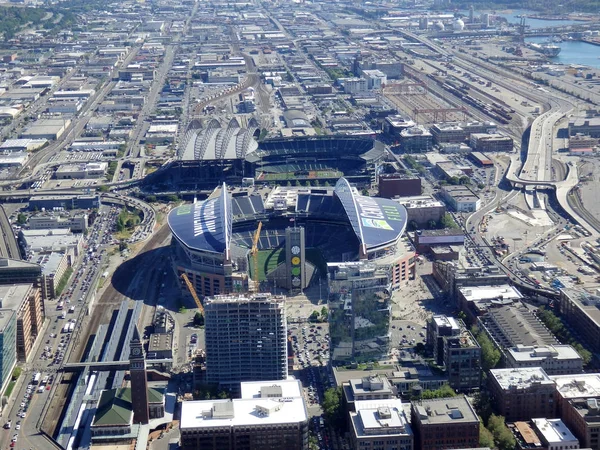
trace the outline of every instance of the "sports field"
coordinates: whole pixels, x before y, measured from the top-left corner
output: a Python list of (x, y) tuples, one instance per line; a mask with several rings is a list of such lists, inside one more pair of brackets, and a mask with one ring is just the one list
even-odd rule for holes
[[(259, 250), (257, 254), (258, 276), (258, 281), (266, 281), (266, 274), (277, 267), (281, 263), (285, 261), (285, 252), (283, 248), (279, 247), (280, 248), (265, 250)], [(250, 276), (253, 281), (255, 278), (254, 258), (250, 256), (249, 266), (250, 268)]]
[[(266, 274), (270, 272), (280, 264), (285, 262), (285, 252), (284, 248), (280, 247), (279, 248), (266, 250), (259, 250), (257, 254), (258, 276), (259, 281), (266, 281)], [(316, 248), (306, 248), (306, 259), (317, 267), (321, 274), (327, 274), (326, 262), (320, 250)], [(249, 265), (250, 269), (250, 276), (253, 281), (254, 279), (254, 259), (250, 257)]]

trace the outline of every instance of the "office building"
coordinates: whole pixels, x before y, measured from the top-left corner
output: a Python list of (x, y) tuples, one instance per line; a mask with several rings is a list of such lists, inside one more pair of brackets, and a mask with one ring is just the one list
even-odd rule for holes
[(505, 349), (505, 357), (507, 366), (515, 368), (542, 367), (548, 375), (576, 374), (583, 372), (583, 359), (573, 347), (569, 345), (554, 344), (543, 346), (533, 346), (519, 345)]
[(572, 136), (579, 134), (588, 135), (594, 138), (600, 138), (600, 117), (592, 117), (588, 118), (578, 117), (574, 117), (569, 122), (569, 135)]
[(373, 374), (359, 379), (352, 379), (342, 384), (342, 389), (344, 402), (348, 410), (352, 411), (356, 411), (354, 406), (357, 401), (375, 400), (386, 399), (390, 399), (395, 397), (395, 391), (387, 377), (379, 374)]
[(266, 294), (256, 294), (251, 296), (217, 296), (206, 299), (205, 308), (206, 374), (207, 383), (217, 383), (222, 387), (237, 391), (241, 381), (282, 380), (287, 378), (287, 330), (285, 312), (285, 297)]
[(0, 258), (0, 285), (25, 284), (32, 284), (36, 287), (42, 289), (42, 298), (49, 298), (44, 295), (45, 291), (42, 287), (44, 283), (42, 273), (41, 265), (21, 260), (6, 258)]
[(475, 212), (481, 207), (481, 198), (471, 190), (468, 186), (460, 185), (447, 185), (442, 187), (440, 193), (442, 197), (446, 202), (450, 208), (457, 212)]
[(366, 92), (368, 89), (368, 83), (366, 79), (362, 78), (348, 78), (343, 81), (344, 87), (344, 93), (354, 94)]
[(592, 295), (581, 289), (562, 289), (560, 300), (560, 312), (565, 319), (578, 333), (591, 351), (600, 352), (600, 297)]
[(557, 410), (562, 420), (577, 438), (582, 448), (600, 449), (600, 373), (589, 373), (588, 374), (566, 375), (550, 376), (556, 385), (556, 392)]
[(356, 402), (356, 411), (350, 412), (351, 434), (352, 450), (414, 450), (414, 436), (405, 414), (401, 400), (397, 399), (382, 399), (380, 400), (365, 400)]
[(346, 361), (355, 361), (359, 362), (376, 361), (388, 354), (390, 349), (390, 325), (391, 315), (390, 300), (391, 288), (389, 271), (384, 267), (379, 267), (372, 263), (363, 261), (343, 263), (328, 263), (329, 281), (329, 319), (331, 340), (330, 344), (331, 360), (338, 363)]
[(308, 450), (308, 414), (300, 382), (296, 380), (275, 380), (258, 382), (241, 382), (241, 398), (230, 400), (182, 401), (180, 426), (182, 450)]
[(430, 129), (431, 133), (436, 144), (447, 143), (462, 143), (467, 140), (468, 134), (458, 123), (443, 123), (439, 124), (434, 124)]
[(0, 309), (0, 381), (1, 391), (3, 392), (10, 381), (12, 377), (12, 372), (17, 360), (17, 329), (16, 312), (9, 309)]
[(470, 137), (470, 145), (472, 149), (481, 152), (512, 152), (514, 147), (513, 138), (499, 134), (491, 134), (473, 133)]
[(37, 338), (41, 331), (45, 315), (41, 295), (40, 289), (35, 287), (31, 284), (21, 284), (17, 285), (10, 285), (0, 286), (0, 309), (15, 311), (17, 327), (16, 334), (16, 348), (18, 360), (25, 362), (28, 358)]
[(440, 223), (446, 212), (445, 204), (435, 199), (430, 195), (416, 195), (418, 196), (406, 197), (398, 199), (396, 200), (407, 209), (407, 220), (409, 224), (414, 223), (419, 227), (429, 227), (431, 222)]
[(28, 225), (31, 230), (50, 229), (69, 229), (75, 233), (82, 233), (86, 231), (88, 227), (88, 214), (76, 214), (72, 216), (49, 213), (40, 213), (29, 217), (28, 221)]
[(433, 147), (433, 141), (432, 134), (424, 127), (420, 125), (416, 125), (416, 126), (402, 130), (400, 133), (400, 140), (402, 151), (405, 153), (423, 153), (431, 151)]
[(372, 89), (378, 90), (383, 88), (387, 83), (387, 75), (380, 70), (374, 69), (376, 70), (362, 70), (362, 75), (367, 81), (367, 89), (371, 90)]
[(398, 137), (404, 129), (415, 127), (416, 123), (408, 118), (406, 118), (400, 115), (392, 115), (386, 117), (384, 121), (382, 126), (384, 133), (388, 134), (392, 136)]
[(534, 417), (555, 418), (556, 414), (554, 395), (555, 385), (542, 368), (502, 369), (492, 369), (488, 378), (489, 390), (492, 401), (491, 402), (497, 413), (505, 417), (507, 422), (528, 420)]
[(421, 180), (419, 177), (397, 173), (391, 174), (380, 174), (378, 177), (378, 184), (379, 196), (386, 198), (401, 197), (408, 197), (421, 195), (422, 186)]
[(90, 163), (67, 164), (63, 164), (56, 169), (55, 178), (59, 180), (70, 179), (83, 179), (104, 177), (105, 173), (108, 168), (108, 162), (88, 162)]
[(411, 425), (415, 438), (415, 449), (422, 450), (436, 450), (478, 448), (479, 442), (479, 419), (473, 407), (465, 396), (415, 401), (411, 402)]
[(427, 323), (426, 343), (428, 347), (432, 349), (435, 363), (440, 366), (444, 366), (444, 357), (445, 353), (444, 346), (444, 337), (458, 336), (461, 330), (461, 326), (456, 318), (443, 315), (434, 315)]
[(448, 384), (454, 389), (460, 392), (464, 392), (479, 389), (481, 382), (481, 349), (462, 321), (443, 315), (435, 315), (427, 324), (427, 344), (433, 348), (434, 359), (439, 366), (443, 365), (448, 377)]
[(30, 198), (28, 207), (30, 211), (52, 210), (53, 208), (76, 209), (88, 209), (99, 208), (100, 204), (100, 197), (97, 195), (37, 195)]
[(478, 267), (469, 267), (465, 268), (453, 262), (435, 261), (432, 266), (432, 274), (434, 278), (444, 292), (448, 293), (453, 300), (458, 299), (459, 290), (462, 288), (484, 286), (496, 286), (508, 284), (508, 276), (498, 268), (494, 266), (489, 266), (484, 268)]

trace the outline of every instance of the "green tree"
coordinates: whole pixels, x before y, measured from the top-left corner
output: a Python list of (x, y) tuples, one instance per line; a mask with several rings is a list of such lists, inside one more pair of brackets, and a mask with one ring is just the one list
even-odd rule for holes
[(19, 213), (17, 217), (17, 223), (21, 225), (23, 225), (27, 222), (27, 218), (25, 214), (23, 213)]
[(427, 222), (427, 225), (429, 229), (433, 229), (437, 228), (437, 222), (434, 220), (432, 219)]
[(486, 390), (481, 390), (474, 394), (473, 405), (477, 413), (484, 423), (488, 423), (488, 421), (493, 412), (492, 408), (491, 401), (489, 394)]
[(482, 362), (482, 369), (485, 371), (495, 368), (499, 361), (501, 357), (501, 353), (500, 352), (486, 334), (481, 330), (475, 328), (473, 333), (477, 341), (481, 348)]
[(340, 385), (336, 388), (331, 388), (325, 391), (322, 405), (325, 419), (329, 425), (336, 429), (340, 429), (344, 426), (343, 414), (343, 410), (341, 402), (342, 396), (342, 390)]
[(511, 432), (506, 426), (504, 417), (493, 414), (489, 417), (488, 426), (488, 430), (490, 431), (494, 438), (496, 445), (499, 450), (514, 450), (516, 444), (516, 440)]
[(153, 203), (157, 201), (157, 199), (155, 195), (148, 195), (145, 197), (145, 201), (150, 202), (148, 203)]
[(425, 399), (446, 398), (451, 397), (456, 397), (456, 392), (447, 384), (440, 386), (440, 388), (436, 390), (424, 390), (422, 393), (422, 398)]
[(457, 229), (458, 227), (451, 214), (447, 213), (446, 212), (442, 218), (441, 217), (440, 223), (440, 227), (443, 228)]
[(495, 447), (494, 438), (492, 434), (483, 424), (484, 423), (480, 423), (479, 432), (479, 446), (482, 447), (493, 448)]
[(327, 321), (328, 315), (328, 310), (326, 306), (323, 306), (320, 313), (322, 322), (323, 321)]
[(197, 311), (194, 316), (193, 322), (195, 326), (203, 326), (204, 324), (205, 323), (203, 314), (199, 311)]
[(313, 311), (310, 315), (308, 319), (311, 322), (318, 322), (319, 320), (319, 314), (317, 311)]
[(98, 190), (99, 192), (104, 193), (109, 191), (109, 187), (104, 185), (100, 186), (99, 185)]

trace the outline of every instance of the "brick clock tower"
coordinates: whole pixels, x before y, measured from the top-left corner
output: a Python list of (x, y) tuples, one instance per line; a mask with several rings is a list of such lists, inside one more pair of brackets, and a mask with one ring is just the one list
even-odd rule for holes
[(139, 424), (145, 424), (149, 423), (148, 390), (147, 382), (146, 365), (143, 344), (140, 338), (139, 332), (136, 324), (135, 326), (132, 339), (130, 343), (130, 372), (132, 405), (134, 416), (133, 422)]

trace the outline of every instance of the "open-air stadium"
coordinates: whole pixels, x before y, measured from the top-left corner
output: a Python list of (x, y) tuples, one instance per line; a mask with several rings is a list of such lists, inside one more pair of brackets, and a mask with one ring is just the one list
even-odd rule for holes
[(244, 178), (253, 178), (258, 182), (284, 184), (308, 181), (333, 184), (343, 175), (353, 183), (370, 184), (376, 168), (384, 157), (384, 145), (372, 138), (340, 135), (316, 136), (266, 139), (260, 142), (255, 141), (260, 131), (256, 122), (251, 119), (244, 129), (235, 118), (224, 126), (214, 119), (203, 125), (199, 120), (194, 120), (189, 126), (178, 147), (177, 156), (145, 179), (146, 189), (210, 189), (223, 183), (234, 186), (241, 185)]
[[(341, 178), (334, 187), (277, 187), (271, 191), (247, 189), (230, 191), (224, 183), (207, 200), (181, 206), (169, 212), (168, 222), (173, 235), (174, 264), (178, 273), (186, 273), (200, 295), (209, 296), (224, 293), (246, 291), (252, 286), (250, 280), (265, 282), (268, 275), (285, 261), (286, 228), (303, 227), (305, 237), (306, 261), (317, 269), (312, 275), (315, 279), (326, 274), (326, 263), (331, 262), (369, 260), (389, 268), (392, 285), (398, 286), (401, 282), (411, 277), (414, 266), (414, 250), (403, 235), (406, 225), (406, 209), (393, 200), (363, 196), (345, 178)], [(257, 241), (257, 270), (253, 265), (254, 258), (249, 256), (259, 222), (263, 223)]]

